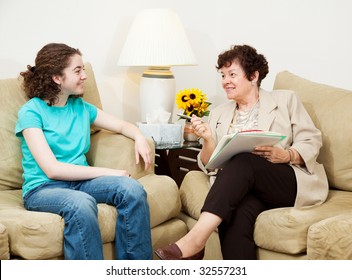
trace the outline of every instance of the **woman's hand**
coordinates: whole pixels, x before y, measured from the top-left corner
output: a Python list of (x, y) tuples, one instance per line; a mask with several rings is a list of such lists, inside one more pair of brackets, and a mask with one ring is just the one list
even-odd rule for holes
[(200, 152), (200, 159), (205, 166), (208, 162), (216, 146), (216, 144), (213, 139), (211, 129), (208, 123), (203, 121), (202, 120), (202, 119), (194, 115), (193, 114), (191, 121), (192, 126), (194, 129), (195, 134), (199, 137), (203, 139), (202, 148)]
[(145, 165), (145, 170), (147, 170), (151, 167), (152, 161), (152, 152), (149, 144), (147, 140), (144, 136), (143, 134), (139, 134), (135, 136), (135, 154), (136, 164), (139, 164), (140, 156), (143, 158)]
[(290, 160), (290, 156), (288, 151), (278, 147), (266, 146), (258, 146), (251, 152), (254, 154), (262, 157), (273, 163), (288, 163)]
[(202, 119), (194, 115), (193, 114), (191, 121), (191, 123), (195, 133), (198, 137), (205, 139), (203, 140), (207, 140), (211, 139), (212, 135), (211, 134), (211, 130), (209, 124), (203, 121), (202, 120)]

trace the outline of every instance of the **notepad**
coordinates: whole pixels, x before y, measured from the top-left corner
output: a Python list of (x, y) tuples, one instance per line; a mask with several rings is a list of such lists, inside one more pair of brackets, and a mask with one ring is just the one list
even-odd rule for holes
[(212, 154), (209, 161), (205, 167), (208, 169), (214, 169), (221, 168), (235, 155), (244, 152), (251, 152), (255, 147), (260, 146), (274, 146), (286, 137), (282, 134), (270, 131), (258, 130), (247, 130), (243, 131), (226, 135), (222, 137)]

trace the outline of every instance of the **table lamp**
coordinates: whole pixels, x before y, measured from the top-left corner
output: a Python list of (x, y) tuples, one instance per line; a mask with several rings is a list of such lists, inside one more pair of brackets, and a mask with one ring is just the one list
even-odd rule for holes
[(133, 22), (122, 50), (118, 63), (119, 66), (147, 66), (148, 68), (143, 74), (140, 81), (140, 100), (141, 116), (142, 122), (146, 121), (147, 114), (155, 112), (161, 108), (167, 112), (172, 113), (174, 104), (176, 90), (174, 77), (170, 67), (180, 65), (196, 65), (196, 60), (193, 52), (181, 22), (177, 14), (169, 9), (158, 8), (143, 10), (137, 15)]

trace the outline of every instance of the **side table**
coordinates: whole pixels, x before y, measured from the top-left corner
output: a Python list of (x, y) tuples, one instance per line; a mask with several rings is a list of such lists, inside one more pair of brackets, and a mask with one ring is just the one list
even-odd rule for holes
[(193, 170), (200, 170), (197, 163), (197, 156), (202, 146), (199, 142), (184, 142), (179, 145), (164, 145), (156, 146), (155, 159), (155, 173), (159, 175), (167, 175), (174, 179), (179, 187), (181, 184), (184, 177), (188, 171)]

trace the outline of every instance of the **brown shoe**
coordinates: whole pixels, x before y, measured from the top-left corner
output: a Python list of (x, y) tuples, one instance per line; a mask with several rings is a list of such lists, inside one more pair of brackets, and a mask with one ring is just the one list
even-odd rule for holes
[(205, 250), (204, 248), (199, 252), (191, 256), (186, 258), (182, 258), (182, 253), (179, 247), (174, 243), (163, 247), (159, 248), (155, 251), (155, 254), (162, 260), (201, 260), (204, 258), (204, 254)]

